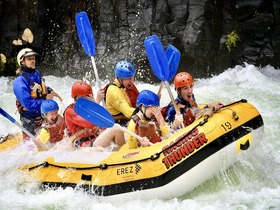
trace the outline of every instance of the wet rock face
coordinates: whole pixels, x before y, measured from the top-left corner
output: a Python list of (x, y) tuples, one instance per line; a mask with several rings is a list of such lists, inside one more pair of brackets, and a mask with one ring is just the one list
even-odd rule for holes
[(1, 0), (0, 5), (0, 53), (13, 58), (21, 47), (12, 44), (13, 40), (20, 39), (25, 28), (30, 28), (34, 36), (34, 40), (31, 44), (23, 40), (23, 46), (32, 47), (40, 53), (39, 65), (44, 72), (62, 76), (66, 74), (80, 78), (84, 77), (86, 71), (89, 79), (94, 79), (90, 60), (82, 48), (77, 36), (75, 22), (75, 14), (81, 11), (87, 11), (95, 34), (96, 48), (95, 60), (101, 78), (111, 80), (114, 76), (114, 66), (119, 59), (131, 59), (137, 70), (136, 79), (147, 81), (158, 81), (150, 69), (145, 52), (143, 42), (146, 37), (155, 34), (160, 38), (165, 48), (171, 43), (181, 51), (181, 61), (178, 71), (188, 71), (196, 77), (207, 77), (221, 72), (228, 68), (245, 62), (263, 66), (269, 64), (279, 68), (280, 36), (280, 2), (276, 0), (255, 0), (249, 1), (237, 0), (233, 1), (221, 0), (152, 0), (112, 0), (60, 1), (50, 0), (46, 1), (32, 0)]

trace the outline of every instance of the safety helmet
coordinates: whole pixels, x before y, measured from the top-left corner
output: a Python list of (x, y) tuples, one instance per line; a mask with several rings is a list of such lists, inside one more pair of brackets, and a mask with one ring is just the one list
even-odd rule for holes
[(22, 62), (24, 58), (30, 56), (34, 55), (38, 55), (39, 54), (35, 52), (31, 49), (29, 48), (25, 48), (21, 50), (20, 50), (17, 56), (17, 61), (20, 66), (21, 64), (21, 60)]
[(145, 106), (159, 106), (159, 99), (158, 95), (157, 95), (153, 92), (148, 90), (144, 90), (140, 92), (137, 99), (136, 106), (138, 106), (142, 104)]
[(118, 77), (122, 79), (125, 79), (133, 77), (135, 74), (135, 69), (133, 65), (129, 62), (125, 60), (121, 60), (123, 61), (120, 61), (116, 64), (115, 69), (115, 73), (116, 77)]
[(74, 98), (77, 96), (84, 96), (93, 94), (92, 87), (90, 85), (85, 82), (81, 81), (78, 81), (73, 84), (71, 93), (71, 97)]
[(43, 101), (40, 108), (41, 108), (41, 114), (45, 114), (49, 112), (54, 111), (59, 109), (59, 107), (56, 101), (55, 101), (51, 99), (47, 99)]
[(181, 72), (177, 74), (174, 78), (174, 83), (175, 89), (179, 89), (178, 88), (190, 85), (194, 83), (194, 81), (192, 77), (189, 73), (185, 72)]

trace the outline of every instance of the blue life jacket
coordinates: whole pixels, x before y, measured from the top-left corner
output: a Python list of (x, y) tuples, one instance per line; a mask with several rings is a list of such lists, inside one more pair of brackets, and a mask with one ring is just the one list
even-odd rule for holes
[[(166, 109), (165, 120), (166, 122), (171, 123), (173, 122), (175, 118), (176, 112), (175, 108), (171, 102), (167, 107)], [(189, 102), (184, 100), (181, 96), (178, 95), (176, 99), (175, 98), (175, 103), (178, 104), (184, 105), (185, 107), (180, 109), (181, 114), (183, 114), (183, 116), (187, 108), (191, 108), (192, 107), (190, 103)], [(195, 100), (194, 96), (193, 94), (194, 102)]]
[[(41, 72), (38, 70), (32, 70), (28, 68), (22, 68), (22, 69), (21, 73), (19, 73), (13, 83), (13, 90), (18, 102), (18, 105), (22, 107), (23, 108), (21, 113), (25, 116), (33, 117), (37, 117), (41, 116), (40, 108), (41, 104), (45, 98), (47, 93), (47, 91), (42, 78)], [(39, 86), (40, 87), (36, 90), (32, 90), (33, 87), (36, 82)], [(38, 94), (38, 89), (39, 91), (40, 89), (40, 94)]]

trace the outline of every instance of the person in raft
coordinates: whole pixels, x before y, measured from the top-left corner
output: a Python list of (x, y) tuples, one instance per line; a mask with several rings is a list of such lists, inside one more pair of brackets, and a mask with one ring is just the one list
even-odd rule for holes
[(106, 107), (115, 120), (115, 122), (120, 124), (126, 126), (130, 118), (136, 107), (136, 101), (139, 93), (134, 83), (135, 68), (131, 63), (125, 60), (122, 60), (117, 63), (115, 67), (115, 78), (113, 82), (108, 84), (104, 87), (105, 95), (105, 101)]
[(137, 107), (133, 113), (128, 125), (128, 130), (144, 138), (142, 141), (138, 140), (133, 136), (127, 133), (127, 139), (130, 149), (136, 148), (139, 146), (147, 146), (151, 143), (155, 143), (159, 142), (164, 138), (169, 137), (169, 126), (165, 121), (162, 115), (161, 110), (159, 106), (159, 98), (156, 94), (148, 90), (144, 90), (140, 92), (136, 103)]
[(59, 108), (57, 102), (51, 99), (47, 99), (42, 102), (41, 107), (41, 112), (43, 119), (43, 123), (41, 127), (39, 138), (41, 142), (49, 147), (62, 140), (65, 136), (64, 137), (65, 125), (64, 118), (60, 115), (58, 114)]
[(165, 121), (171, 124), (172, 129), (177, 129), (181, 127), (182, 123), (187, 126), (194, 122), (194, 120), (199, 118), (205, 115), (211, 116), (215, 112), (219, 111), (223, 105), (223, 104), (219, 102), (215, 102), (204, 107), (204, 109), (200, 109), (197, 104), (193, 92), (194, 82), (193, 78), (189, 73), (185, 72), (179, 72), (174, 78), (174, 86), (177, 93), (177, 98), (175, 99), (176, 107), (175, 108), (171, 102), (166, 108), (165, 117)]
[[(53, 99), (53, 97), (58, 97), (60, 101), (62, 98), (54, 91), (50, 88), (46, 86), (40, 70), (36, 69), (36, 56), (38, 53), (29, 48), (25, 48), (20, 50), (17, 56), (17, 61), (20, 67), (16, 71), (16, 77), (13, 83), (13, 91), (16, 98), (16, 105), (20, 115), (20, 119), (23, 127), (27, 130), (32, 134), (35, 135), (40, 128), (42, 123), (42, 119), (40, 109), (42, 102), (46, 99)], [(23, 139), (27, 141), (30, 137), (23, 132)]]
[(123, 131), (122, 131), (117, 127), (114, 126), (110, 128), (104, 129), (94, 125), (77, 114), (74, 110), (74, 106), (76, 102), (80, 97), (84, 97), (97, 103), (104, 99), (104, 94), (103, 90), (99, 90), (95, 101), (94, 98), (92, 88), (90, 85), (82, 81), (78, 81), (73, 84), (72, 89), (71, 96), (74, 100), (74, 103), (70, 104), (65, 110), (64, 115), (68, 137), (76, 136), (76, 137), (73, 143), (75, 148), (84, 147), (101, 147), (106, 148), (112, 143), (114, 143), (118, 146), (122, 146), (125, 142)]

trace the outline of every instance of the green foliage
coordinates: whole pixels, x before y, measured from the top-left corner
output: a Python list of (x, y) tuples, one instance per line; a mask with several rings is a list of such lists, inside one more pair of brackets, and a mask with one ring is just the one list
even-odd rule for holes
[(6, 63), (2, 63), (4, 62), (0, 61), (0, 76), (15, 76), (15, 72), (18, 67), (17, 60), (15, 56), (14, 58), (12, 58), (8, 59)]
[(239, 41), (240, 41), (240, 39), (238, 35), (235, 31), (233, 31), (229, 34), (228, 34), (226, 42), (226, 45), (229, 52), (231, 52), (233, 46), (234, 47), (236, 46), (236, 42)]

